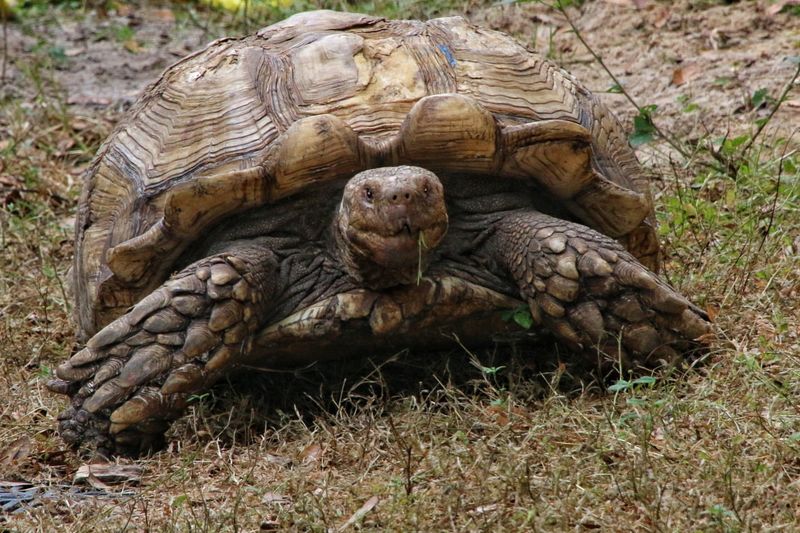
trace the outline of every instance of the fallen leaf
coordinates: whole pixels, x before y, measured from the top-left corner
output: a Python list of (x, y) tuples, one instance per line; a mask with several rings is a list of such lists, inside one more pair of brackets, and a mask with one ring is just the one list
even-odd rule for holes
[(794, 5), (800, 5), (800, 0), (779, 0), (767, 7), (766, 12), (767, 16), (774, 16), (781, 12), (784, 7)]
[[(109, 463), (107, 464), (85, 464), (80, 466), (73, 479), (73, 483), (88, 483), (96, 488), (106, 488), (105, 485), (111, 485), (123, 483), (136, 484), (140, 482), (143, 469), (140, 466)], [(101, 484), (105, 487), (98, 487), (97, 484)]]
[(603, 0), (607, 3), (615, 5), (634, 7), (637, 9), (641, 9), (647, 6), (650, 0)]
[(496, 503), (491, 503), (493, 504), (481, 505), (469, 512), (475, 514), (483, 514), (489, 512), (495, 511), (500, 505)]
[(303, 451), (298, 455), (302, 463), (306, 464), (318, 461), (321, 457), (323, 450), (319, 444), (313, 443), (304, 448)]
[(287, 457), (266, 453), (263, 458), (266, 462), (277, 465), (282, 466), (287, 466), (292, 463), (291, 459)]
[(281, 505), (293, 503), (290, 496), (282, 494), (267, 492), (262, 497), (262, 502), (266, 504), (272, 503)]
[(487, 409), (498, 425), (509, 425), (509, 418), (505, 407), (497, 405), (490, 405)]
[(72, 138), (64, 138), (59, 140), (56, 146), (57, 147), (58, 155), (62, 155), (66, 153), (70, 149), (74, 147), (76, 143)]
[(151, 10), (146, 12), (147, 18), (163, 22), (171, 23), (175, 22), (175, 16), (172, 10), (167, 8), (163, 8), (161, 9), (157, 9)]
[(26, 436), (22, 436), (11, 442), (0, 454), (0, 465), (7, 467), (13, 464), (19, 464), (29, 456), (31, 449), (31, 440)]
[(344, 523), (338, 528), (340, 532), (355, 524), (366, 516), (370, 511), (376, 507), (380, 500), (377, 496), (372, 496)]
[(113, 488), (108, 484), (107, 484), (102, 481), (95, 475), (90, 470), (86, 479), (89, 485), (96, 489), (105, 490), (110, 490)]
[(123, 47), (129, 52), (135, 54), (141, 52), (142, 48), (139, 42), (135, 39), (130, 39), (123, 42)]
[(683, 66), (682, 66), (675, 69), (672, 74), (672, 84), (676, 86), (680, 86), (697, 77), (702, 71), (700, 64), (688, 64)]
[(713, 304), (707, 304), (705, 309), (711, 322), (715, 322), (719, 312), (719, 307)]
[(653, 26), (658, 29), (662, 28), (669, 20), (672, 14), (671, 9), (665, 8), (659, 11), (656, 16), (653, 22)]

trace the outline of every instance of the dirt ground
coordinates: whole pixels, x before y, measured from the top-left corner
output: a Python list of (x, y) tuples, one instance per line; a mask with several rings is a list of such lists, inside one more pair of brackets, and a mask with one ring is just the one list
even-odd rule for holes
[[(74, 349), (66, 273), (72, 253), (71, 226), (82, 172), (98, 147), (140, 92), (171, 63), (215, 38), (244, 31), (237, 17), (194, 8), (193, 4), (121, 5), (109, 11), (37, 4), (7, 24), (0, 109), (0, 530), (346, 530), (505, 530), (790, 531), (800, 526), (800, 312), (795, 305), (800, 294), (800, 184), (797, 130), (800, 119), (800, 91), (795, 83), (773, 117), (770, 113), (795, 72), (800, 51), (800, 16), (792, 2), (596, 0), (566, 10), (578, 31), (639, 106), (656, 106), (652, 120), (676, 145), (657, 140), (640, 147), (637, 154), (654, 177), (669, 279), (716, 317), (721, 339), (704, 370), (604, 395), (554, 371), (529, 384), (523, 378), (539, 371), (505, 360), (473, 369), (470, 354), (456, 353), (435, 372), (420, 361), (370, 364), (324, 390), (315, 373), (280, 377), (256, 385), (224, 386), (195, 405), (171, 432), (168, 450), (148, 458), (119, 461), (131, 467), (127, 481), (93, 477), (71, 484), (83, 462), (54, 435), (54, 418), (66, 402), (45, 391), (42, 379)], [(630, 130), (638, 111), (578, 38), (563, 15), (553, 8), (534, 2), (441, 7), (444, 13), (463, 14), (476, 23), (509, 33), (562, 65), (607, 102)], [(763, 119), (770, 121), (749, 152), (740, 155)], [(392, 380), (392, 373), (408, 373), (407, 381)], [(449, 367), (471, 367), (465, 377)]]

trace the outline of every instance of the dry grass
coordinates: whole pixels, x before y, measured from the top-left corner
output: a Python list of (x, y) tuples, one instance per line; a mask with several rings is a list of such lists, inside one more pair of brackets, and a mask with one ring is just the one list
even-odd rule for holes
[[(75, 206), (80, 171), (112, 126), (107, 116), (67, 106), (56, 82), (59, 54), (42, 47), (20, 52), (15, 83), (2, 86), (0, 111), (0, 479), (27, 481), (51, 494), (17, 513), (0, 516), (0, 530), (82, 531), (157, 530), (324, 530), (354, 528), (377, 530), (521, 530), (792, 531), (800, 526), (800, 311), (797, 306), (800, 289), (800, 160), (797, 141), (787, 140), (792, 114), (781, 111), (747, 154), (728, 149), (727, 156), (741, 155), (735, 180), (702, 149), (689, 161), (662, 157), (658, 143), (647, 165), (666, 176), (658, 207), (669, 256), (666, 273), (673, 283), (716, 316), (721, 338), (705, 365), (688, 373), (632, 383), (611, 394), (573, 376), (573, 369), (552, 362), (552, 346), (468, 353), (460, 348), (436, 358), (400, 353), (387, 360), (340, 363), (218, 387), (194, 402), (189, 414), (171, 429), (169, 450), (135, 462), (145, 471), (139, 486), (110, 488), (130, 493), (109, 497), (80, 497), (66, 488), (81, 461), (54, 436), (54, 418), (65, 402), (45, 392), (41, 379), (73, 349), (66, 281), (72, 251), (70, 218)], [(754, 131), (755, 111), (740, 118), (731, 137)], [(677, 109), (675, 122), (695, 118)]]

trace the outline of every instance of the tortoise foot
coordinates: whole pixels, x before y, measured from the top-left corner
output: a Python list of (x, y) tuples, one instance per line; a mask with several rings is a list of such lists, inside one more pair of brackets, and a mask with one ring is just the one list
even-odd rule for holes
[(599, 357), (601, 365), (631, 369), (639, 367), (648, 368), (679, 362), (701, 349), (712, 329), (705, 314), (641, 264), (616, 241), (584, 226), (547, 216), (537, 212), (519, 212), (504, 218), (496, 235), (498, 250), (529, 306), (534, 322), (546, 328), (573, 351), (595, 360)]
[(119, 453), (139, 453), (158, 447), (170, 422), (183, 412), (191, 395), (207, 388), (232, 366), (247, 348), (250, 335), (257, 329), (263, 294), (255, 289), (259, 281), (247, 261), (231, 255), (222, 255), (205, 259), (189, 267), (143, 299), (128, 312), (95, 334), (84, 347), (56, 370), (57, 378), (47, 383), (50, 390), (71, 395), (71, 406), (59, 416), (59, 432), (66, 443)]

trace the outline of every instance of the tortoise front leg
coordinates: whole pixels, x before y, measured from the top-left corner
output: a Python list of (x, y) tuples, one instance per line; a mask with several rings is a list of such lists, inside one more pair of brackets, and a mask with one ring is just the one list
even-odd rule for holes
[(70, 444), (96, 447), (100, 453), (137, 453), (158, 446), (169, 423), (183, 412), (191, 395), (206, 389), (247, 353), (251, 336), (262, 323), (266, 307), (265, 303), (275, 291), (273, 275), (276, 265), (273, 255), (266, 249), (238, 249), (234, 252), (209, 257), (190, 265), (142, 300), (127, 313), (108, 325), (91, 338), (84, 347), (56, 370), (57, 379), (48, 383), (49, 389), (71, 395), (72, 405), (59, 416), (59, 430), (63, 439)]
[(711, 331), (704, 313), (643, 266), (616, 241), (587, 227), (555, 218), (533, 211), (517, 211), (498, 222), (495, 233), (487, 244), (496, 261), (517, 285), (523, 298), (528, 302), (534, 321), (548, 329), (572, 350), (611, 364), (621, 363), (624, 369), (641, 366), (650, 368), (666, 362), (674, 362), (698, 345), (697, 339)]

